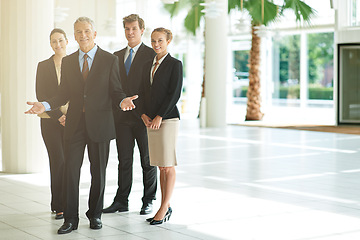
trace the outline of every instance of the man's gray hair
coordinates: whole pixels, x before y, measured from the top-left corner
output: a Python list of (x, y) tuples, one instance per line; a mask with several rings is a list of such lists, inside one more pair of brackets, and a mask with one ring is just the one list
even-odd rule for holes
[(91, 25), (92, 26), (92, 30), (95, 31), (96, 31), (95, 24), (93, 20), (87, 17), (80, 17), (74, 22), (74, 26), (75, 28), (75, 24), (79, 22), (85, 22)]

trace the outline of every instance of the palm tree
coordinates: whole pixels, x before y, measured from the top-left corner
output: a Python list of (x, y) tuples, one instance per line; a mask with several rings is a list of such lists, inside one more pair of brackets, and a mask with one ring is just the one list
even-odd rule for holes
[[(228, 13), (233, 9), (238, 9), (245, 10), (251, 18), (251, 30), (252, 40), (249, 59), (249, 85), (247, 95), (247, 111), (245, 120), (262, 120), (263, 114), (260, 109), (261, 104), (260, 85), (260, 50), (261, 38), (256, 33), (257, 29), (262, 25), (266, 26), (280, 18), (283, 14), (285, 10), (291, 10), (294, 12), (297, 22), (304, 23), (310, 23), (311, 17), (315, 14), (315, 10), (302, 1), (300, 0), (283, 0), (283, 5), (277, 5), (273, 3), (273, 0), (228, 0)], [(204, 3), (204, 0), (181, 0), (173, 4), (166, 4), (165, 7), (170, 13), (173, 18), (181, 9), (190, 8), (184, 23), (185, 28), (190, 32), (195, 35), (197, 29), (200, 25), (200, 18), (205, 15), (200, 11), (204, 8), (199, 4)]]
[(316, 11), (301, 0), (283, 0), (283, 5), (277, 5), (272, 2), (274, 1), (264, 0), (250, 0), (244, 1), (240, 0), (228, 0), (228, 8), (229, 10), (236, 8), (247, 11), (251, 19), (251, 30), (252, 40), (249, 59), (249, 85), (247, 95), (247, 111), (245, 120), (262, 120), (263, 114), (260, 109), (261, 104), (260, 85), (260, 50), (261, 38), (256, 33), (257, 29), (262, 25), (266, 26), (275, 21), (281, 16), (283, 15), (284, 11), (288, 9), (293, 11), (296, 17), (296, 21), (309, 23), (312, 16)]

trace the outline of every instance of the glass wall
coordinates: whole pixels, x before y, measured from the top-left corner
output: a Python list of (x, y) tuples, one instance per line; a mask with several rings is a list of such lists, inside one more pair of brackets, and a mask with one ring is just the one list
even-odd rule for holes
[[(304, 33), (299, 31), (294, 34), (288, 34), (284, 33), (280, 36), (275, 36), (270, 40), (264, 41), (262, 51), (266, 51), (264, 55), (268, 58), (261, 63), (262, 76), (266, 76), (266, 83), (262, 85), (262, 105), (267, 111), (266, 116), (285, 111), (281, 108), (288, 107), (293, 108), (295, 113), (300, 114), (312, 114), (313, 111), (318, 112), (324, 112), (329, 115), (334, 114), (333, 87), (334, 75), (333, 77), (334, 65), (333, 61), (334, 55), (334, 32), (314, 32)], [(232, 100), (231, 112), (241, 111), (243, 115), (246, 107), (246, 94), (249, 82), (248, 76), (249, 64), (249, 55), (250, 45), (244, 44), (240, 45), (238, 41), (233, 47), (232, 58), (233, 63)], [(304, 108), (310, 109), (311, 113), (296, 111), (300, 108), (304, 110)], [(242, 120), (242, 114), (236, 118)], [(271, 44), (266, 43), (271, 40)], [(319, 107), (323, 110), (318, 111)]]
[[(273, 71), (274, 91), (272, 96), (274, 100), (273, 104), (281, 105), (286, 103), (285, 99), (300, 99), (300, 72), (301, 64), (306, 64), (308, 72), (306, 78), (301, 78), (307, 80), (307, 100), (333, 100), (333, 78), (334, 36), (333, 32), (328, 33), (310, 33), (305, 36), (307, 38), (306, 45), (302, 45), (300, 39), (300, 35), (294, 35), (284, 36), (273, 41)], [(301, 48), (307, 49), (307, 59), (300, 59), (300, 54)], [(292, 102), (299, 106), (299, 102)]]
[(288, 36), (284, 36), (273, 40), (273, 65), (274, 63), (273, 72), (274, 90), (272, 96), (274, 100), (272, 104), (277, 104), (281, 105), (287, 102), (278, 99), (299, 99), (300, 95), (300, 35), (290, 35)]
[(308, 66), (309, 72), (308, 76), (309, 82), (309, 99), (318, 100), (333, 100), (333, 81), (334, 77), (333, 74), (334, 66), (333, 62), (334, 54), (334, 32), (328, 33), (315, 33), (307, 35), (308, 39)]
[(350, 11), (350, 22), (351, 26), (359, 26), (360, 24), (360, 0), (351, 0)]
[(233, 51), (234, 64), (234, 68), (233, 89), (233, 97), (235, 98), (246, 97), (246, 93), (248, 88), (249, 82), (248, 75), (249, 77), (249, 66), (248, 68), (249, 60), (249, 50), (236, 50), (238, 51)]
[(360, 45), (339, 45), (339, 60), (340, 64), (339, 69), (339, 116), (338, 123), (359, 123), (360, 121), (360, 60)]

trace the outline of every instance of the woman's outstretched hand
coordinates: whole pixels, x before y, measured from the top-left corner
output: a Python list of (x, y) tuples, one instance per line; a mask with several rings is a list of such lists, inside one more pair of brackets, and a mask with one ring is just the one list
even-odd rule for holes
[(41, 113), (45, 112), (45, 107), (42, 103), (38, 102), (27, 102), (28, 105), (32, 105), (32, 108), (25, 112), (25, 114), (41, 114)]

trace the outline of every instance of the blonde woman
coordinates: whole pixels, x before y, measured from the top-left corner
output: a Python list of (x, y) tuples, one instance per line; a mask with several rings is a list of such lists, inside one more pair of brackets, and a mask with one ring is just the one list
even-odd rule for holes
[(158, 167), (160, 171), (161, 205), (154, 217), (146, 220), (152, 225), (157, 225), (169, 220), (172, 213), (170, 202), (174, 187), (176, 178), (175, 166), (177, 165), (176, 152), (176, 142), (178, 133), (180, 114), (176, 106), (181, 94), (183, 78), (182, 62), (174, 58), (168, 53), (167, 48), (172, 39), (172, 34), (170, 30), (163, 28), (156, 28), (151, 35), (151, 41), (152, 47), (157, 54), (153, 60), (144, 65), (143, 76), (143, 86), (140, 96), (142, 102), (141, 107), (141, 117), (144, 123), (147, 128), (148, 136), (150, 160), (150, 165)]

